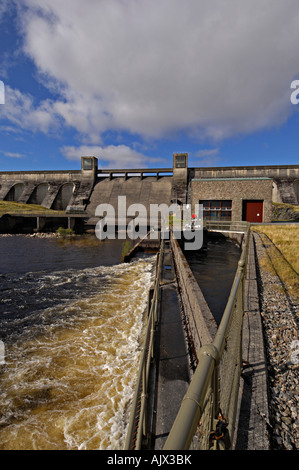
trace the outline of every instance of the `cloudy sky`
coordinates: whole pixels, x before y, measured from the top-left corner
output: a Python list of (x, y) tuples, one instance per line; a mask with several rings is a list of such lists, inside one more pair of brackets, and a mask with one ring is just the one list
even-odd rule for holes
[(0, 104), (0, 170), (79, 169), (81, 155), (96, 155), (99, 159), (99, 166), (112, 168), (131, 167), (172, 167), (172, 153), (189, 152), (189, 166), (209, 166), (298, 164), (299, 106), (291, 103), (291, 82), (299, 78), (299, 0), (35, 0), (0, 0), (0, 79), (5, 85), (5, 104)]

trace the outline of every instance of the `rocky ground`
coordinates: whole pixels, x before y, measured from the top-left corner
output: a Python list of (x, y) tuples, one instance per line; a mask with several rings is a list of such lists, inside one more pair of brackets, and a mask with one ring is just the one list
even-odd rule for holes
[(299, 221), (299, 212), (296, 206), (288, 205), (290, 204), (277, 203), (273, 203), (272, 208), (272, 220), (275, 221), (285, 221), (294, 222)]
[[(30, 238), (63, 238), (63, 236), (55, 232), (35, 232), (37, 233), (23, 234), (0, 234), (0, 237), (8, 237), (23, 236)], [(73, 237), (79, 237), (82, 235), (65, 235), (66, 238), (70, 236)]]
[[(299, 364), (299, 343), (298, 332), (299, 310), (298, 302), (288, 293), (279, 277), (266, 271), (259, 267), (258, 272), (260, 279), (260, 307), (263, 325), (268, 365), (269, 398), (270, 414), (270, 431), (273, 449), (290, 450), (295, 450), (299, 449)], [(254, 234), (257, 258), (260, 259), (266, 255), (265, 248), (260, 237)]]
[(0, 234), (0, 237), (14, 237), (19, 235), (28, 237), (33, 238), (58, 238), (61, 236), (55, 232), (50, 232), (46, 233), (42, 232), (35, 232), (37, 233), (27, 234)]

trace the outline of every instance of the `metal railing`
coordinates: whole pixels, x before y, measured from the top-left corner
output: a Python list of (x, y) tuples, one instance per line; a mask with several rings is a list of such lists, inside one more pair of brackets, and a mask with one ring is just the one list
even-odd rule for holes
[(242, 251), (237, 270), (226, 307), (220, 324), (212, 344), (203, 345), (199, 351), (198, 364), (182, 403), (163, 450), (212, 449), (231, 449), (234, 437), (235, 425), (238, 402), (239, 385), (242, 363), (242, 326), (243, 316), (244, 282), (250, 232), (250, 224), (242, 223), (244, 235), (242, 245)]
[(158, 256), (154, 289), (149, 310), (145, 334), (136, 386), (132, 405), (132, 409), (129, 422), (124, 449), (125, 450), (140, 450), (143, 436), (145, 436), (147, 431), (147, 418), (146, 413), (150, 366), (154, 351), (154, 336), (156, 327), (159, 297), (160, 283), (164, 253), (164, 239), (161, 238), (160, 248)]
[(204, 220), (204, 227), (205, 227), (209, 230), (213, 231), (232, 232), (246, 232), (248, 227), (248, 222), (244, 221), (216, 221)]

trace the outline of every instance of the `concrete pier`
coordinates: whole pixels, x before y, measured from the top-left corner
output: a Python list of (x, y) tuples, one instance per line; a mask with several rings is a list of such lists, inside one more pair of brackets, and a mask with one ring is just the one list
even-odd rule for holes
[(190, 378), (190, 366), (184, 329), (178, 299), (176, 285), (176, 279), (170, 247), (166, 244), (165, 248), (161, 288), (161, 298), (159, 323), (156, 341), (156, 395), (154, 407), (154, 414), (155, 418), (154, 422), (153, 445), (154, 449), (161, 450), (166, 440), (189, 384)]

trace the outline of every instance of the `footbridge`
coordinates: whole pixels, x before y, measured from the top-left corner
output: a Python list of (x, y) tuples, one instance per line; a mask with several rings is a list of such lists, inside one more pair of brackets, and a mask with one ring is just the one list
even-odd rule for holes
[[(269, 445), (266, 428), (267, 406), (266, 399), (267, 395), (265, 375), (262, 365), (265, 361), (262, 344), (262, 337), (258, 338), (260, 348), (254, 340), (253, 331), (258, 337), (260, 330), (257, 300), (255, 262), (249, 223), (240, 222), (233, 224), (207, 224), (207, 228), (238, 240), (240, 247), (240, 257), (229, 297), (220, 324), (217, 325), (187, 262), (178, 240), (171, 234), (169, 240), (161, 239), (158, 256), (155, 282), (150, 296), (145, 338), (125, 446), (125, 450), (154, 449), (160, 450), (215, 449), (247, 449), (254, 448), (267, 449)], [(249, 437), (251, 425), (245, 424), (241, 403), (245, 400), (241, 377), (244, 365), (249, 361), (257, 366), (246, 414), (250, 413), (252, 420), (264, 412), (265, 419), (254, 424), (256, 437), (254, 445)], [(253, 344), (249, 346), (248, 330)], [(259, 396), (254, 392), (259, 389)]]

